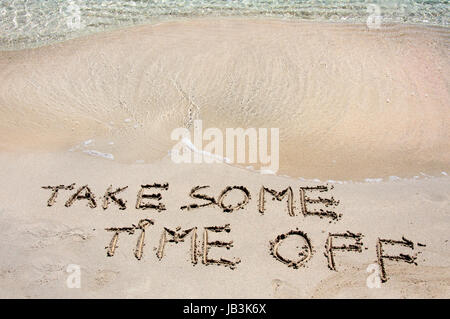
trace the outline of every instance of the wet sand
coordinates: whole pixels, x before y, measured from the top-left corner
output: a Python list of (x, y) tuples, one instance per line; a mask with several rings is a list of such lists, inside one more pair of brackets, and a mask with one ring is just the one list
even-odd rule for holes
[(83, 141), (95, 139), (95, 151), (114, 155), (115, 160), (132, 164), (139, 159), (149, 163), (163, 158), (175, 143), (170, 138), (171, 131), (178, 127), (192, 127), (193, 120), (202, 119), (204, 128), (280, 128), (280, 173), (295, 177), (341, 180), (360, 180), (392, 176), (410, 177), (424, 173), (436, 176), (450, 168), (449, 103), (448, 33), (447, 29), (406, 26), (392, 26), (373, 32), (364, 25), (282, 22), (274, 20), (215, 19), (200, 19), (138, 27), (98, 34), (32, 50), (0, 53), (0, 97), (0, 128), (2, 149), (66, 150), (79, 147)]

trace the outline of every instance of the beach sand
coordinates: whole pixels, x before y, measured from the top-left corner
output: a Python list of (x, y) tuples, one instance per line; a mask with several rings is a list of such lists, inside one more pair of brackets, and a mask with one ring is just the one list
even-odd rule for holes
[[(136, 27), (97, 34), (37, 49), (0, 52), (0, 179), (3, 185), (0, 194), (0, 297), (61, 298), (117, 297), (156, 298), (287, 298), (330, 297), (377, 298), (450, 297), (450, 252), (448, 240), (450, 180), (446, 173), (450, 171), (448, 30), (413, 26), (390, 26), (376, 32), (360, 25), (305, 23), (272, 20), (200, 19)], [(176, 127), (191, 128), (193, 120), (202, 119), (204, 127), (276, 127), (280, 128), (280, 168), (276, 176), (224, 164), (174, 164), (167, 155), (174, 143), (169, 136)], [(251, 196), (245, 208), (226, 213), (216, 205), (190, 210), (180, 209), (185, 205), (205, 202), (188, 196), (193, 186), (210, 185), (203, 193), (216, 198), (228, 186), (246, 186)], [(294, 269), (271, 254), (271, 242), (292, 230), (304, 232), (310, 241), (311, 251), (303, 265)], [(369, 288), (367, 267), (377, 263), (377, 242), (380, 238), (401, 241), (403, 237), (413, 242), (414, 246), (384, 244), (384, 255), (410, 255), (416, 264), (384, 259), (387, 280), (378, 288)], [(342, 215), (338, 220), (303, 214), (300, 187), (327, 185), (329, 191), (307, 193), (312, 198), (333, 198), (340, 203), (334, 207), (311, 204), (314, 209), (332, 210)], [(325, 254), (328, 233), (349, 233), (361, 233), (361, 251), (334, 251), (335, 270), (329, 269)], [(241, 259), (234, 269), (221, 264), (203, 264), (204, 227), (223, 226), (230, 223), (231, 232), (210, 233), (211, 240), (233, 241), (232, 248), (210, 247), (210, 258)], [(180, 225), (182, 231), (197, 226), (198, 264), (191, 264), (190, 234), (183, 243), (167, 243), (161, 261), (157, 256), (164, 227), (174, 230)], [(161, 192), (166, 211), (136, 209), (136, 200), (141, 184), (168, 183), (168, 189)], [(105, 228), (136, 226), (141, 219), (150, 219), (155, 223), (146, 228), (142, 259), (138, 260), (134, 253), (141, 230), (120, 234), (114, 256), (106, 256), (113, 234)], [(266, 192), (266, 213), (259, 213), (259, 194), (262, 186), (279, 191), (291, 185), (293, 192), (293, 216), (289, 216), (286, 201), (272, 201)], [(115, 202), (103, 211), (102, 197), (109, 186), (128, 188), (119, 195), (128, 202), (124, 211)], [(293, 235), (280, 246), (279, 253), (295, 261), (306, 246)], [(96, 208), (89, 207), (85, 198), (66, 208), (64, 203), (82, 186), (87, 184), (96, 197)], [(81, 266), (81, 289), (66, 287), (69, 264)], [(76, 183), (73, 190), (61, 190), (51, 208), (46, 205), (52, 191), (41, 187)], [(348, 239), (335, 239), (335, 246), (355, 243)], [(240, 202), (238, 191), (226, 201)]]
[[(156, 298), (299, 298), (313, 297), (429, 298), (450, 296), (450, 258), (448, 236), (450, 181), (448, 177), (373, 183), (350, 183), (336, 186), (328, 192), (311, 196), (333, 197), (341, 202), (334, 210), (342, 214), (341, 220), (330, 223), (330, 219), (300, 214), (299, 187), (318, 185), (287, 178), (257, 174), (229, 166), (213, 164), (207, 168), (201, 165), (175, 164), (165, 160), (151, 165), (123, 164), (78, 154), (57, 153), (17, 155), (2, 153), (0, 177), (4, 185), (0, 194), (1, 208), (1, 260), (0, 265), (1, 297), (31, 297), (84, 298), (95, 297)], [(241, 258), (234, 270), (220, 265), (204, 265), (200, 258), (194, 267), (191, 262), (190, 237), (180, 244), (168, 243), (161, 261), (156, 256), (164, 226), (173, 230), (180, 226), (182, 230), (198, 226), (198, 251), (202, 251), (203, 227), (222, 226), (230, 224), (231, 232), (211, 235), (211, 240), (234, 241), (234, 246), (229, 250), (215, 247), (210, 249), (210, 258)], [(195, 185), (211, 185), (204, 193), (216, 198), (226, 186), (243, 185), (250, 191), (251, 199), (246, 208), (226, 214), (217, 207), (207, 207), (189, 211), (181, 210), (181, 206), (205, 201), (189, 198), (189, 192)], [(270, 243), (279, 235), (297, 229), (306, 232), (313, 249), (312, 257), (304, 266), (294, 270), (270, 255)], [(378, 238), (401, 240), (403, 236), (415, 243), (414, 249), (386, 245), (386, 254), (417, 255), (417, 265), (387, 260), (385, 264), (388, 280), (378, 288), (367, 288), (368, 266), (377, 262), (376, 244)], [(324, 246), (329, 233), (347, 233), (363, 233), (362, 252), (335, 251), (336, 271), (329, 270)], [(114, 234), (104, 229), (112, 227), (129, 227), (147, 217), (155, 222), (147, 229), (142, 260), (136, 260), (134, 252), (140, 232), (131, 235), (121, 233), (114, 257), (107, 257), (107, 248)], [(51, 193), (40, 186), (77, 183), (76, 188), (88, 184), (97, 199), (97, 208), (89, 208), (82, 199), (69, 208), (63, 205), (75, 191), (61, 191), (52, 207), (46, 207)], [(169, 183), (169, 190), (160, 192), (167, 211), (137, 210), (135, 206), (140, 184)], [(289, 217), (286, 202), (272, 202), (268, 195), (265, 215), (258, 212), (258, 195), (262, 185), (279, 190), (291, 186), (294, 191), (295, 217)], [(114, 203), (106, 210), (101, 209), (102, 197), (110, 184), (116, 187), (129, 186), (120, 197), (127, 200), (127, 210), (120, 210)], [(66, 282), (69, 275), (66, 270), (70, 263), (81, 266), (81, 289), (67, 289)], [(298, 239), (279, 249), (284, 256), (297, 259)], [(334, 245), (353, 244), (352, 240), (337, 240)]]

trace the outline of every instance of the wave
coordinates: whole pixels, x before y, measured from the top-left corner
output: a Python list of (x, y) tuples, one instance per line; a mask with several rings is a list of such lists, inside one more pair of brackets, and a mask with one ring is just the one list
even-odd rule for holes
[(67, 150), (88, 140), (94, 140), (74, 151), (90, 150), (121, 162), (151, 162), (165, 157), (175, 143), (170, 137), (173, 130), (180, 127), (190, 128), (193, 119), (202, 119), (204, 128), (216, 128), (225, 132), (226, 128), (279, 128), (280, 142), (279, 174), (325, 180), (353, 180), (394, 176), (414, 176), (418, 172), (437, 175), (449, 170), (450, 156), (449, 99), (448, 30), (396, 25), (387, 30), (369, 30), (363, 25), (307, 23), (255, 19), (193, 19), (150, 26), (141, 26), (93, 35), (35, 49), (0, 52), (0, 133), (2, 137), (0, 147), (4, 150), (24, 149)]

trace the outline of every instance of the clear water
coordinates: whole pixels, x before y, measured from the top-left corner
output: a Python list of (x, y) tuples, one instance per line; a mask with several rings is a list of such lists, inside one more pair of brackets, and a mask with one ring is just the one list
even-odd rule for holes
[(449, 22), (449, 1), (441, 0), (104, 0), (0, 0), (0, 50), (33, 47), (104, 30), (125, 26), (162, 21), (179, 17), (222, 16), (280, 17), (306, 20), (360, 23), (366, 23), (370, 15), (380, 15), (382, 24), (397, 23), (404, 23), (434, 25), (447, 27)]

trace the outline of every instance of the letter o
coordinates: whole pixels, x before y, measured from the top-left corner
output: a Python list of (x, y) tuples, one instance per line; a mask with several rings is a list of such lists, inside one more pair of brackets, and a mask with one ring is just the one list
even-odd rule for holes
[[(287, 233), (279, 235), (273, 242), (270, 242), (270, 251), (274, 258), (285, 264), (289, 267), (296, 269), (305, 264), (312, 256), (313, 251), (312, 248), (311, 243), (309, 239), (306, 234), (301, 231), (297, 230), (292, 230)], [(299, 254), (300, 258), (295, 261), (288, 258), (282, 256), (278, 251), (280, 246), (285, 239), (290, 236), (300, 236), (305, 243), (302, 250)]]
[[(223, 209), (224, 212), (231, 212), (237, 209), (241, 209), (242, 208), (248, 203), (251, 198), (250, 193), (244, 186), (227, 186), (224, 190), (220, 195), (218, 201), (218, 206)], [(229, 192), (230, 192), (234, 189), (237, 189), (243, 192), (244, 196), (244, 200), (243, 201), (236, 204), (235, 206), (231, 205), (224, 205), (223, 201)]]

